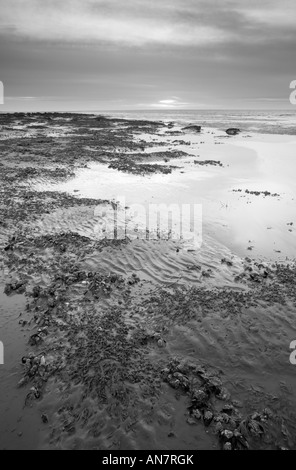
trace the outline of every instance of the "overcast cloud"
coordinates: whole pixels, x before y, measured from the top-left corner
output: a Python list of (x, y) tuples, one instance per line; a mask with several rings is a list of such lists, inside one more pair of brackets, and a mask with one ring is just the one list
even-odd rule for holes
[(5, 88), (5, 105), (0, 109), (91, 109), (186, 108), (224, 107), (289, 108), (289, 84), (296, 76), (295, 60), (296, 28), (296, 0), (277, 1), (273, 0), (219, 0), (127, 0), (123, 2), (116, 0), (0, 0), (0, 76)]

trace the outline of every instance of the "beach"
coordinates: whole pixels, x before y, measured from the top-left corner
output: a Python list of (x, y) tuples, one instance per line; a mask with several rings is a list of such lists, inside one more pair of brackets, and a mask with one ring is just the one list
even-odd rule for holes
[[(65, 113), (0, 113), (0, 222), (1, 274), (0, 339), (3, 343), (5, 362), (0, 368), (1, 392), (0, 448), (85, 449), (296, 449), (295, 366), (290, 361), (290, 343), (296, 339), (296, 268), (295, 264), (296, 232), (295, 202), (296, 138), (290, 117), (281, 116), (282, 122), (261, 116), (255, 120), (219, 116), (164, 118)], [(160, 205), (172, 214), (170, 224), (157, 225), (155, 215)], [(147, 215), (152, 208), (153, 225), (147, 225)], [(225, 131), (240, 126), (235, 135)], [(180, 211), (182, 205), (182, 229), (180, 234)]]

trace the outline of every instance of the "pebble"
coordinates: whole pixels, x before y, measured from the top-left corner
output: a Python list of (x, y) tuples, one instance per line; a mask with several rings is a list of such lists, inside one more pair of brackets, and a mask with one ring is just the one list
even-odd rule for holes
[(230, 442), (226, 442), (223, 446), (223, 450), (232, 450), (232, 446)]

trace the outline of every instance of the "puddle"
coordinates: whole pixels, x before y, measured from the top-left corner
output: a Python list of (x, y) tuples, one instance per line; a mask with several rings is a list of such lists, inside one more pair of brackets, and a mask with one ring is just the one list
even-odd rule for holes
[[(237, 255), (246, 257), (252, 249), (252, 256), (276, 260), (283, 260), (287, 257), (293, 257), (295, 252), (295, 228), (286, 224), (293, 223), (296, 227), (295, 212), (295, 203), (296, 193), (293, 178), (296, 168), (295, 154), (296, 150), (296, 142), (293, 137), (281, 136), (261, 136), (263, 143), (259, 140), (260, 136), (256, 135), (249, 139), (237, 138), (231, 143), (220, 146), (215, 145), (217, 134), (212, 132), (194, 138), (196, 143), (206, 141), (202, 150), (194, 149), (200, 153), (199, 160), (214, 159), (222, 162), (224, 168), (208, 166), (203, 168), (194, 163), (195, 157), (173, 160), (169, 163), (180, 165), (180, 170), (174, 170), (170, 175), (156, 174), (149, 176), (142, 176), (119, 172), (102, 164), (91, 164), (88, 169), (79, 170), (75, 179), (53, 185), (35, 182), (35, 189), (42, 191), (51, 189), (68, 192), (78, 197), (83, 197), (119, 200), (124, 205), (143, 205), (149, 212), (149, 205), (164, 204), (168, 207), (172, 204), (198, 205), (202, 208), (202, 225), (203, 233), (223, 244)], [(279, 194), (279, 197), (247, 194), (244, 190), (257, 191), (266, 191)], [(283, 155), (279, 161), (278, 154)]]
[(0, 339), (4, 345), (4, 365), (0, 365), (0, 447), (2, 449), (34, 449), (38, 448), (40, 436), (41, 420), (38, 408), (34, 408), (24, 407), (25, 399), (30, 387), (18, 388), (17, 385), (21, 376), (22, 371), (21, 358), (26, 352), (28, 347), (27, 343), (30, 335), (30, 326), (22, 327), (18, 322), (26, 317), (26, 299), (24, 295), (17, 294), (8, 297), (3, 293), (4, 289), (4, 284), (0, 282)]

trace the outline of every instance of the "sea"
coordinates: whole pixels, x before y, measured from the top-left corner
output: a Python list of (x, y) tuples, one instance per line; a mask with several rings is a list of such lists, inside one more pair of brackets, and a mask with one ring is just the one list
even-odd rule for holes
[(281, 134), (296, 135), (296, 106), (294, 110), (226, 110), (166, 110), (162, 109), (158, 110), (108, 111), (92, 111), (92, 113), (105, 115), (118, 118), (138, 119), (143, 120), (143, 119), (168, 122), (173, 121), (182, 124), (186, 124), (190, 123), (224, 130), (230, 127), (234, 127), (238, 128), (242, 131), (276, 134)]

